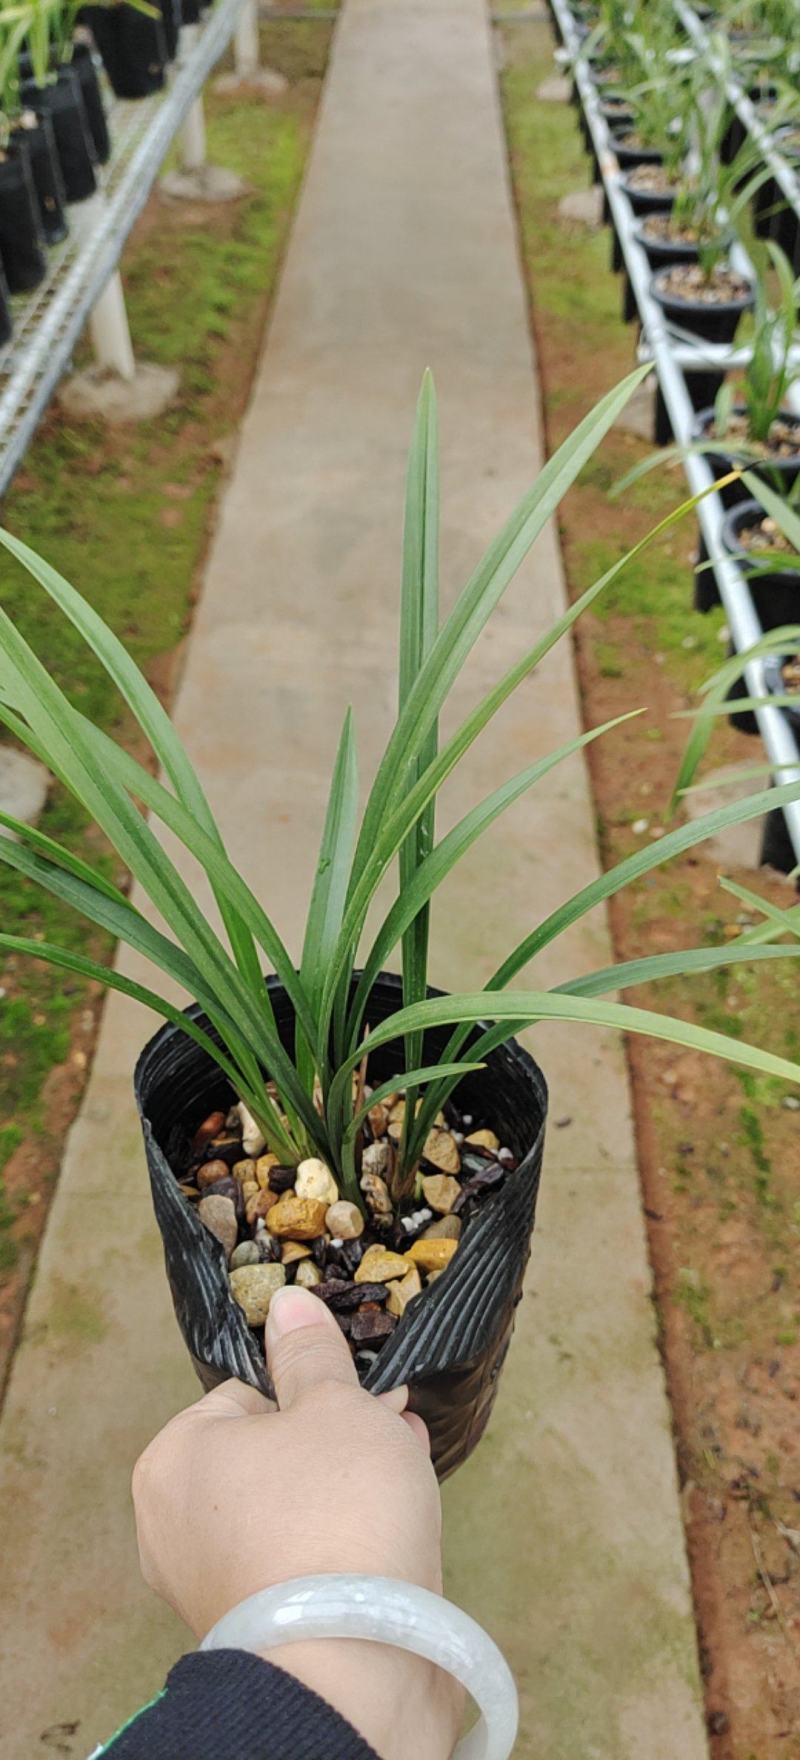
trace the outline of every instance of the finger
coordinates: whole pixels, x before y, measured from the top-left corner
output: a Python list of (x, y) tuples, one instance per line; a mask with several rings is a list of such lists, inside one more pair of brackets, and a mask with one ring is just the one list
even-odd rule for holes
[(323, 1302), (309, 1291), (296, 1286), (283, 1286), (272, 1298), (266, 1324), (266, 1348), (267, 1360), (280, 1409), (287, 1409), (303, 1393), (325, 1382), (333, 1381), (352, 1386), (358, 1386), (358, 1378), (348, 1345), (335, 1320)]
[(401, 1414), (402, 1420), (408, 1427), (424, 1452), (429, 1458), (431, 1454), (430, 1436), (426, 1424), (417, 1413), (405, 1412)]
[(402, 1415), (407, 1407), (409, 1396), (409, 1387), (405, 1384), (374, 1396), (390, 1410), (398, 1415)]
[(240, 1417), (258, 1415), (266, 1415), (275, 1410), (275, 1404), (258, 1390), (236, 1379), (229, 1379), (208, 1393), (191, 1408), (192, 1414), (203, 1420), (221, 1417)]

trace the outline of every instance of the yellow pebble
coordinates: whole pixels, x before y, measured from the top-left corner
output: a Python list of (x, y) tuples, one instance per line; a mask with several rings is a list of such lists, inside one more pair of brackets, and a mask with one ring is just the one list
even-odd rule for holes
[(407, 1257), (428, 1273), (437, 1272), (446, 1268), (457, 1249), (458, 1243), (455, 1239), (441, 1238), (422, 1238), (413, 1243), (408, 1250)]
[(384, 1247), (379, 1244), (374, 1244), (367, 1249), (354, 1275), (354, 1282), (359, 1283), (381, 1283), (397, 1278), (403, 1278), (411, 1268), (409, 1258)]

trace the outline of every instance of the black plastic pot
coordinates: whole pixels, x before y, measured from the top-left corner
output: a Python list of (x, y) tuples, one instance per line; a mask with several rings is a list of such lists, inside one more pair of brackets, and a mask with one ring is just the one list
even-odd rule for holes
[(90, 5), (81, 9), (80, 20), (90, 28), (113, 90), (118, 97), (137, 98), (150, 95), (163, 87), (168, 56), (162, 19), (141, 14), (126, 3), (112, 6)]
[(619, 129), (623, 131), (632, 129), (635, 119), (635, 114), (633, 110), (625, 106), (625, 100), (620, 98), (605, 97), (599, 102), (598, 109), (610, 130)]
[(619, 132), (612, 131), (609, 144), (616, 157), (621, 173), (641, 164), (661, 164), (663, 160), (663, 154), (658, 150), (626, 145), (626, 135), (624, 130)]
[(166, 51), (168, 60), (173, 62), (177, 53), (180, 29), (183, 19), (181, 0), (160, 0), (160, 6)]
[[(764, 674), (767, 691), (771, 694), (784, 695), (784, 689), (782, 675), (782, 668), (784, 661), (790, 656), (770, 654), (764, 657)], [(783, 712), (795, 730), (800, 731), (800, 697), (796, 708), (792, 706), (783, 706)]]
[(66, 213), (66, 198), (51, 120), (44, 111), (32, 127), (17, 127), (12, 137), (16, 151), (28, 158), (37, 199), (43, 236), (47, 245), (53, 245), (66, 238), (69, 228)]
[[(776, 458), (757, 462), (748, 460), (733, 447), (727, 447), (724, 441), (713, 442), (713, 450), (705, 454), (710, 467), (717, 478), (724, 476), (744, 462), (749, 472), (765, 481), (785, 496), (800, 473), (800, 417), (795, 417), (791, 412), (783, 411), (780, 416), (798, 429), (798, 452), (786, 458)], [(706, 440), (715, 418), (713, 406), (699, 410), (692, 434), (693, 440)], [(734, 506), (749, 498), (749, 492), (743, 483), (736, 482), (719, 491), (725, 507)], [(744, 414), (744, 406), (736, 405), (734, 414)]]
[(738, 534), (748, 526), (757, 525), (764, 517), (764, 510), (756, 500), (748, 499), (737, 504), (727, 512), (722, 529), (722, 540), (726, 549), (736, 560), (743, 573), (747, 574), (748, 584), (762, 629), (766, 631), (786, 625), (800, 623), (800, 559), (797, 568), (787, 567), (783, 569), (777, 564), (767, 572), (766, 565), (754, 565), (749, 551), (740, 544)]
[(690, 263), (698, 261), (698, 244), (687, 241), (666, 239), (648, 234), (646, 222), (637, 226), (634, 237), (643, 250), (653, 271), (678, 263)]
[(23, 101), (31, 105), (39, 115), (49, 115), (52, 124), (67, 202), (80, 202), (93, 194), (97, 186), (96, 172), (97, 158), (77, 73), (69, 66), (60, 70), (56, 79), (50, 84), (39, 86), (32, 80), (25, 83), (22, 90)]
[(752, 290), (734, 300), (709, 304), (677, 297), (664, 290), (664, 281), (671, 271), (665, 267), (654, 275), (651, 284), (651, 295), (661, 308), (668, 320), (681, 329), (708, 341), (717, 342), (729, 342), (733, 340), (741, 317), (753, 304)]
[[(542, 1162), (547, 1101), (545, 1078), (528, 1054), (513, 1040), (487, 1058), (486, 1069), (463, 1080), (458, 1095), (474, 1114), (487, 1118), (520, 1161), (497, 1195), (487, 1200), (465, 1228), (456, 1256), (436, 1283), (413, 1301), (362, 1382), (375, 1393), (408, 1382), (412, 1406), (428, 1423), (436, 1472), (442, 1478), (466, 1460), (486, 1427), (509, 1342), (529, 1251)], [(261, 1344), (230, 1295), (224, 1253), (180, 1191), (168, 1157), (211, 1110), (230, 1106), (233, 1092), (213, 1062), (176, 1027), (167, 1025), (145, 1046), (135, 1069), (134, 1086), (143, 1132), (155, 1214), (163, 1239), (167, 1272), (178, 1322), (199, 1378), (206, 1389), (233, 1375), (271, 1395)], [(365, 1018), (374, 1027), (401, 1006), (401, 980), (384, 973), (375, 984)], [(278, 1028), (287, 1047), (294, 1042), (294, 1012), (281, 985), (267, 980)], [(381, 1081), (402, 1071), (402, 1044), (393, 1043), (376, 1051), (370, 1059), (371, 1079)], [(443, 1027), (425, 1034), (424, 1061), (434, 1063), (441, 1056), (452, 1029)]]
[(628, 201), (634, 214), (639, 215), (657, 212), (670, 212), (674, 205), (676, 197), (676, 191), (659, 192), (640, 189), (631, 183), (628, 177), (620, 176), (620, 186)]
[(13, 333), (13, 323), (10, 306), (10, 294), (4, 274), (0, 265), (0, 347), (4, 346), (11, 338)]
[(78, 78), (89, 128), (98, 162), (104, 165), (110, 156), (111, 146), (95, 56), (88, 44), (83, 43), (74, 45), (71, 64)]
[(12, 147), (7, 158), (0, 165), (0, 259), (10, 293), (29, 292), (42, 281), (47, 270), (40, 213), (27, 153), (14, 151)]

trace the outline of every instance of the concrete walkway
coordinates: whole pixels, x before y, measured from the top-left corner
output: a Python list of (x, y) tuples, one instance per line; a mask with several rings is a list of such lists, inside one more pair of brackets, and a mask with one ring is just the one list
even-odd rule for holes
[[(330, 763), (345, 703), (354, 702), (367, 772), (391, 723), (404, 459), (418, 381), (426, 362), (435, 368), (442, 407), (445, 580), (452, 594), (534, 475), (541, 456), (537, 395), (484, 0), (346, 0), (311, 163), (263, 359), (219, 523), (176, 711), (233, 853), (297, 949)], [(616, 1042), (548, 1031), (536, 1046), (552, 1083), (552, 1126), (531, 1277), (490, 1435), (445, 1493), (449, 1589), (504, 1645), (523, 1691), (520, 1756), (550, 1760), (702, 1760), (704, 1749), (691, 1610), (667, 1408), (655, 1341), (624, 1062)], [(138, 1585), (128, 1496), (129, 1469), (141, 1444), (195, 1389), (168, 1303), (130, 1095), (130, 1066), (151, 1023), (134, 1007), (111, 998), (82, 1115), (72, 1133), (4, 1414), (0, 1550), (7, 1617), (0, 1685), (3, 1760), (85, 1754), (158, 1686), (185, 1635)], [(582, 765), (556, 772), (477, 851), (436, 910), (434, 981), (475, 988), (529, 924), (596, 870), (592, 809)], [(448, 795), (442, 824), (534, 754), (574, 735), (580, 722), (569, 649), (563, 645), (483, 740)], [(458, 713), (563, 605), (563, 581), (552, 531), (512, 589), (457, 695)], [(608, 960), (606, 924), (597, 918), (536, 970), (545, 983)]]

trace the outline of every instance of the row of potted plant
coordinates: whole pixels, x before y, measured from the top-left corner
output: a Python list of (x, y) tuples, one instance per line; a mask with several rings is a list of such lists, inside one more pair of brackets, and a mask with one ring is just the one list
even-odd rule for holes
[(100, 53), (111, 84), (117, 96), (141, 97), (163, 86), (167, 65), (176, 53), (181, 22), (197, 22), (200, 0), (129, 0), (105, 0), (104, 4), (81, 6), (74, 0), (5, 0), (0, 10), (0, 346), (11, 338), (13, 322), (9, 296), (33, 291), (47, 275), (47, 249), (65, 239), (69, 226), (68, 205), (86, 200), (97, 189), (99, 170), (111, 153), (108, 123), (98, 71)]
[[(583, 8), (585, 50), (604, 96), (601, 103), (622, 172), (621, 185), (634, 213), (642, 215), (635, 235), (654, 271), (651, 291), (673, 327), (710, 340), (732, 341), (742, 315), (747, 311), (749, 359), (736, 378), (704, 373), (686, 379), (698, 408), (694, 439), (709, 461), (727, 511), (724, 544), (744, 574), (764, 633), (794, 624), (800, 617), (800, 565), (794, 541), (798, 529), (794, 510), (800, 491), (800, 422), (787, 401), (800, 376), (795, 358), (800, 291), (790, 262), (777, 244), (769, 240), (753, 282), (743, 282), (725, 263), (734, 230), (754, 200), (761, 217), (760, 197), (769, 178), (755, 145), (745, 134), (730, 151), (731, 108), (726, 94), (727, 48), (723, 41), (715, 43), (716, 76), (702, 59), (687, 63), (677, 53), (675, 10), (599, 0), (591, 31)], [(797, 660), (793, 650), (767, 655), (765, 678), (796, 725)], [(695, 588), (695, 606), (704, 611), (719, 602), (718, 588), (701, 540)], [(752, 707), (735, 714), (735, 724), (745, 732), (759, 731)], [(768, 484), (775, 503), (768, 513), (751, 492), (760, 484)], [(626, 288), (625, 316), (635, 316), (635, 302)], [(732, 682), (731, 696), (746, 696), (741, 678)], [(612, 50), (614, 80), (602, 84)], [(747, 478), (730, 474), (747, 466)]]

